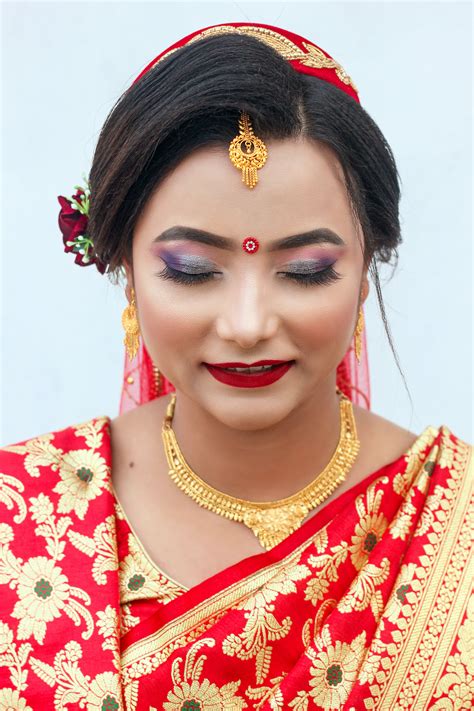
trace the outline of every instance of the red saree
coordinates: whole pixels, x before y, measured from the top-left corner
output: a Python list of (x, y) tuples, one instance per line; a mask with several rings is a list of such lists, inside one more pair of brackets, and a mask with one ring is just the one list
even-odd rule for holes
[(260, 709), (468, 709), (473, 701), (472, 635), (473, 598), (468, 595), (473, 573), (469, 561), (472, 529), (472, 447), (453, 435), (447, 427), (427, 427), (404, 456), (378, 470), (326, 506), (274, 549), (245, 559), (188, 590), (172, 580), (147, 557), (116, 500), (111, 477), (110, 420), (102, 417), (4, 448), (0, 453), (0, 710), (85, 709), (92, 711)]

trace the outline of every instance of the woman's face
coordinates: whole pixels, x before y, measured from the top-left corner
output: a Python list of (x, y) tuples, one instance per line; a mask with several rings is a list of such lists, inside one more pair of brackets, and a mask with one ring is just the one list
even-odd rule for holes
[[(151, 196), (135, 228), (133, 244), (133, 274), (127, 264), (127, 295), (130, 300), (130, 286), (134, 284), (139, 323), (144, 341), (155, 364), (180, 392), (228, 426), (240, 429), (259, 429), (280, 422), (312, 395), (319, 399), (334, 393), (336, 368), (350, 346), (358, 316), (359, 297), (364, 302), (369, 289), (363, 262), (361, 229), (355, 224), (339, 164), (329, 148), (305, 139), (267, 141), (268, 156), (265, 166), (258, 171), (258, 184), (251, 190), (241, 181), (241, 171), (234, 167), (225, 148), (201, 148), (181, 162)], [(218, 382), (203, 364), (239, 361), (248, 364), (261, 360), (295, 360), (294, 364), (284, 376), (269, 386), (253, 388), (235, 387)], [(271, 249), (282, 238), (315, 231), (316, 241), (292, 248)], [(212, 273), (202, 281), (181, 283), (162, 274), (168, 270), (193, 274)], [(192, 239), (206, 232), (222, 237), (229, 248), (215, 246)], [(242, 249), (244, 238), (257, 237), (260, 247), (254, 254)], [(313, 283), (290, 276), (294, 273), (322, 281)]]

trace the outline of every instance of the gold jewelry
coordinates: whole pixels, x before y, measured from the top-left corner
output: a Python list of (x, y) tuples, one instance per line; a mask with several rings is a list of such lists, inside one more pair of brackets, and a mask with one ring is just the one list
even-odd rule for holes
[(154, 382), (155, 390), (155, 396), (159, 396), (161, 392), (162, 382), (162, 375), (156, 365), (153, 365)]
[(364, 318), (362, 310), (362, 307), (360, 307), (358, 319), (355, 332), (355, 350), (357, 361), (360, 362), (361, 351), (362, 347), (362, 341), (361, 336), (364, 326)]
[(241, 117), (239, 120), (239, 133), (231, 142), (229, 146), (229, 154), (231, 161), (235, 167), (242, 170), (242, 181), (252, 190), (258, 181), (257, 170), (265, 164), (267, 157), (267, 149), (264, 142), (260, 139), (256, 137), (251, 126), (249, 115), (245, 112), (241, 112)]
[(139, 346), (139, 338), (140, 330), (137, 316), (134, 290), (132, 287), (131, 292), (132, 299), (131, 303), (126, 306), (122, 314), (122, 324), (125, 330), (124, 344), (130, 361), (136, 356)]
[(180, 450), (171, 424), (173, 418), (177, 394), (173, 392), (168, 405), (162, 428), (162, 437), (169, 468), (169, 475), (179, 488), (201, 506), (229, 519), (241, 522), (251, 529), (264, 548), (271, 549), (300, 527), (307, 514), (329, 496), (346, 477), (356, 458), (360, 448), (351, 401), (338, 390), (340, 401), (340, 435), (337, 447), (329, 463), (309, 485), (289, 497), (275, 501), (265, 502), (256, 502), (240, 499), (219, 491), (204, 481), (189, 467)]

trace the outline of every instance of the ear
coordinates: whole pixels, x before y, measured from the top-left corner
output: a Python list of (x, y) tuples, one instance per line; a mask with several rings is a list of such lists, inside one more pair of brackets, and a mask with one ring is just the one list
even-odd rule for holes
[(368, 270), (369, 269), (365, 268), (362, 277), (360, 291), (360, 305), (363, 305), (368, 296), (370, 288), (370, 284), (368, 278)]
[(124, 258), (123, 263), (123, 267), (126, 274), (127, 284), (125, 288), (125, 294), (129, 303), (132, 301), (131, 289), (134, 285), (133, 280), (133, 273), (131, 268), (128, 262)]

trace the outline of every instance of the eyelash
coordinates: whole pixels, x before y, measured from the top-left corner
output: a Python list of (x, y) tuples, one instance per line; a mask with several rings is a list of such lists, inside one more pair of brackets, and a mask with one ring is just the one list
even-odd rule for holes
[[(332, 265), (322, 270), (306, 275), (307, 274), (289, 273), (281, 272), (297, 283), (302, 286), (323, 285), (331, 283), (340, 279), (341, 275), (333, 269)], [(215, 272), (207, 272), (196, 274), (190, 274), (171, 268), (167, 264), (161, 272), (155, 274), (164, 279), (170, 279), (180, 284), (193, 285), (203, 283), (210, 280)]]

